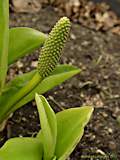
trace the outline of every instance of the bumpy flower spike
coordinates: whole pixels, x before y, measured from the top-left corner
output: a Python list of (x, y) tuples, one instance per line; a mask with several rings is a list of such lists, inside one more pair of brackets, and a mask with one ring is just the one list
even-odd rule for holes
[(44, 78), (50, 75), (54, 69), (58, 62), (63, 48), (68, 36), (70, 28), (70, 20), (66, 17), (64, 17), (60, 19), (56, 24), (50, 33), (47, 40), (46, 40), (44, 45), (41, 51), (41, 53), (39, 57), (38, 64), (38, 70), (41, 77)]

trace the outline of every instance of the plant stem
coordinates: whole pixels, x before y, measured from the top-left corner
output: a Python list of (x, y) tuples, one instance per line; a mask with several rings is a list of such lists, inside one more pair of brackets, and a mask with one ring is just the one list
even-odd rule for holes
[(38, 74), (40, 73), (36, 72), (32, 79), (28, 82), (28, 84), (24, 87), (15, 95), (14, 96), (14, 97), (9, 100), (11, 101), (9, 101), (7, 106), (6, 106), (2, 112), (0, 112), (0, 122), (1, 124), (3, 120), (8, 117), (11, 112), (11, 111), (15, 104), (19, 102), (22, 98), (28, 94), (30, 93), (28, 92), (30, 92), (44, 79)]
[(8, 53), (9, 37), (9, 0), (0, 0), (0, 93), (1, 93), (4, 86), (6, 76), (7, 72), (8, 64)]

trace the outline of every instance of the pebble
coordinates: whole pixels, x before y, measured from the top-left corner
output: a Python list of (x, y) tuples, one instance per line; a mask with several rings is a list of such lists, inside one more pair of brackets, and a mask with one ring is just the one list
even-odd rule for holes
[(116, 144), (112, 141), (110, 141), (108, 147), (109, 145), (109, 147), (111, 150), (115, 150), (116, 148)]
[(23, 67), (23, 63), (21, 61), (17, 61), (16, 65), (17, 65), (18, 68), (22, 68)]
[(32, 61), (31, 66), (32, 67), (37, 67), (38, 61)]
[(74, 34), (70, 34), (70, 36), (72, 40), (76, 40), (76, 36)]
[(114, 132), (113, 131), (111, 128), (108, 128), (108, 131), (110, 134)]
[(104, 118), (108, 117), (108, 114), (104, 112), (101, 113)]
[(25, 122), (28, 120), (24, 117), (22, 117), (22, 121)]

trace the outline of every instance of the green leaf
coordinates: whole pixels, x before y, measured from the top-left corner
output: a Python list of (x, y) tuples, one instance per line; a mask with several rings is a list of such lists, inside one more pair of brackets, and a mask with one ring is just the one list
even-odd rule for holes
[(13, 63), (13, 62), (26, 55), (27, 54), (29, 54), (35, 50), (33, 49), (35, 49), (42, 46), (44, 43), (47, 37), (45, 34), (31, 28), (23, 27), (16, 27), (18, 28), (13, 28), (9, 31), (10, 33), (9, 46), (8, 63), (9, 65)]
[(40, 94), (43, 94), (56, 86), (60, 84), (66, 80), (79, 73), (80, 71), (81, 70), (77, 68), (72, 66), (66, 65), (60, 65), (58, 66), (57, 66), (52, 75), (46, 78), (30, 93), (25, 97), (23, 97), (23, 99), (13, 107), (16, 108), (20, 108), (20, 107), (34, 99), (34, 95), (36, 92)]
[(0, 0), (0, 92), (1, 92), (4, 86), (6, 76), (7, 72), (8, 64), (8, 53), (9, 37), (9, 1), (7, 0)]
[[(36, 71), (33, 71), (29, 73), (25, 74), (24, 74), (21, 76), (16, 77), (14, 80), (7, 84), (2, 95), (0, 97), (0, 117), (4, 116), (2, 115), (6, 116), (17, 109), (21, 107), (27, 103), (34, 99), (34, 96), (36, 92), (40, 94), (42, 94), (46, 92), (56, 86), (68, 79), (81, 71), (77, 68), (72, 66), (66, 65), (60, 65), (58, 66), (57, 66), (52, 75), (46, 78), (30, 93), (26, 96), (18, 103), (14, 106), (13, 105), (12, 110), (6, 110), (7, 103), (9, 103), (9, 99), (14, 98), (14, 96), (20, 89), (26, 85), (31, 78), (32, 78)], [(7, 98), (7, 102), (6, 100)]]
[(44, 148), (44, 158), (45, 160), (49, 160), (53, 158), (54, 156), (55, 149), (56, 143), (57, 133), (57, 129), (56, 116), (54, 112), (47, 101), (43, 96), (38, 96), (40, 95), (36, 94), (35, 98), (37, 105), (38, 110), (40, 118), (41, 129), (41, 133), (42, 137), (41, 136), (43, 146)]
[(55, 155), (52, 160), (57, 160)]
[(34, 71), (31, 71), (27, 73), (20, 75), (16, 76), (13, 80), (7, 83), (4, 88), (3, 93), (12, 89), (13, 87), (15, 89), (16, 87), (17, 90), (22, 88), (31, 80), (29, 79), (33, 79), (31, 78), (35, 75), (36, 71), (37, 70), (32, 70)]
[(16, 77), (10, 82), (6, 85), (1, 96), (0, 97), (0, 110), (2, 113), (3, 105), (4, 107), (6, 106), (8, 102), (6, 102), (6, 97), (8, 101), (22, 88), (27, 84), (36, 72), (35, 70), (33, 71), (32, 71), (28, 73), (26, 73), (22, 75)]
[(13, 138), (9, 140), (8, 140), (0, 150), (0, 160), (42, 160), (43, 154), (43, 148), (41, 143), (35, 138)]
[(56, 118), (57, 116), (57, 131), (58, 129), (57, 139), (56, 150), (55, 154), (58, 160), (66, 160), (72, 152), (80, 140), (83, 134), (85, 125), (88, 123), (94, 108), (86, 106), (85, 107), (75, 108), (68, 109), (61, 112), (57, 113)]

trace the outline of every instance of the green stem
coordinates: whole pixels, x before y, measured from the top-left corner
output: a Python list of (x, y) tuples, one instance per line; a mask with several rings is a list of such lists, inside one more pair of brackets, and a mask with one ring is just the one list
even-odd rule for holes
[[(30, 92), (31, 92), (32, 89), (38, 85), (38, 82), (39, 84), (42, 80), (42, 79), (37, 71), (36, 73), (26, 86), (24, 87), (14, 96), (13, 101), (16, 103), (27, 94)], [(13, 104), (14, 106), (14, 103)]]
[(8, 53), (9, 37), (9, 0), (0, 0), (0, 91), (1, 93), (4, 86), (6, 76), (7, 72), (8, 64)]
[(24, 87), (15, 95), (14, 96), (14, 97), (10, 99), (10, 102), (9, 100), (7, 107), (6, 105), (5, 110), (2, 111), (4, 112), (0, 112), (0, 122), (1, 122), (6, 118), (8, 117), (11, 112), (12, 111), (13, 111), (14, 104), (15, 106), (16, 104), (17, 103), (25, 96), (35, 88), (43, 79), (39, 74), (37, 71), (36, 73), (33, 77), (28, 83), (25, 87)]

